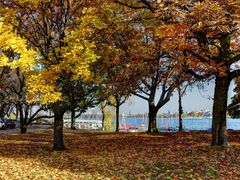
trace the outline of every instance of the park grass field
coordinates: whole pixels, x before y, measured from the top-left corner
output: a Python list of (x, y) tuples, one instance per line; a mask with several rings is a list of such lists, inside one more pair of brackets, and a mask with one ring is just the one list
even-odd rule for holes
[(211, 133), (189, 133), (162, 133), (158, 134), (132, 133), (112, 133), (90, 132), (84, 132), (77, 130), (65, 130), (65, 145), (67, 149), (61, 152), (51, 151), (53, 130), (49, 130), (30, 132), (24, 135), (18, 133), (0, 134), (0, 179), (22, 179), (39, 179), (43, 180), (80, 179), (240, 179), (240, 132), (234, 132), (230, 133), (229, 138), (231, 142), (231, 147), (210, 147)]

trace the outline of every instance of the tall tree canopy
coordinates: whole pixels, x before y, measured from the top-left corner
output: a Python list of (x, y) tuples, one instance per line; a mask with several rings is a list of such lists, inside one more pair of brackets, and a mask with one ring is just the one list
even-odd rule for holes
[[(39, 101), (43, 104), (48, 103), (53, 103), (54, 119), (54, 149), (60, 150), (64, 149), (63, 138), (63, 113), (67, 110), (62, 100), (64, 95), (63, 90), (65, 79), (70, 74), (72, 79), (81, 78), (86, 80), (91, 79), (91, 72), (89, 69), (91, 63), (97, 60), (98, 56), (94, 53), (95, 49), (94, 43), (91, 39), (95, 31), (105, 26), (98, 18), (99, 8), (100, 4), (96, 1), (66, 1), (62, 0), (48, 1), (32, 1), (24, 0), (20, 1), (1, 1), (1, 16), (3, 19), (3, 24), (6, 24), (6, 28), (13, 29), (23, 38), (24, 45), (30, 47), (39, 53), (33, 54), (38, 57), (35, 59), (35, 63), (25, 63), (34, 58), (26, 58), (27, 54), (33, 56), (32, 52), (27, 51), (21, 54), (20, 58), (25, 57), (25, 60), (15, 62), (25, 62), (24, 65), (35, 64), (35, 70), (28, 79), (28, 101)], [(8, 42), (13, 46), (21, 50), (20, 42), (16, 44)], [(4, 33), (8, 32), (5, 29)]]
[[(149, 123), (148, 132), (158, 132), (156, 115), (160, 108), (166, 104), (169, 101), (172, 94), (177, 85), (182, 83), (185, 79), (180, 77), (181, 70), (178, 65), (177, 58), (170, 49), (164, 49), (162, 41), (157, 35), (157, 27), (161, 24), (167, 23), (166, 19), (157, 17), (157, 8), (160, 8), (158, 1), (115, 1), (116, 3), (128, 8), (131, 13), (128, 17), (124, 16), (128, 21), (125, 28), (118, 31), (113, 38), (117, 48), (122, 52), (118, 61), (115, 61), (114, 68), (112, 68), (111, 78), (117, 88), (122, 90), (126, 89), (141, 98), (148, 102), (149, 110)], [(158, 97), (159, 92), (162, 94)]]
[(240, 34), (239, 24), (240, 2), (231, 0), (224, 1), (208, 0), (200, 1), (190, 4), (186, 4), (185, 8), (180, 9), (180, 8), (175, 9), (181, 12), (182, 15), (171, 24), (160, 26), (159, 31), (159, 36), (163, 38), (165, 43), (166, 48), (170, 48), (178, 52), (178, 59), (181, 64), (184, 71), (191, 74), (198, 79), (215, 78), (215, 87), (213, 111), (212, 141), (212, 145), (228, 145), (226, 126), (227, 93), (228, 91), (229, 85), (232, 79), (240, 75), (240, 70), (235, 65), (239, 60), (239, 32)]

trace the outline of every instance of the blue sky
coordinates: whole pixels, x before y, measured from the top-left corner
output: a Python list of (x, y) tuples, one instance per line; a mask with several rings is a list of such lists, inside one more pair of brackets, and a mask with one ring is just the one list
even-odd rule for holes
[[(185, 112), (190, 111), (195, 111), (204, 110), (206, 109), (212, 111), (212, 107), (213, 101), (208, 98), (212, 98), (213, 97), (214, 89), (214, 84), (213, 82), (208, 85), (206, 85), (205, 89), (201, 90), (200, 90), (196, 87), (194, 87), (191, 91), (187, 91), (186, 95), (183, 98), (183, 109)], [(128, 114), (129, 113), (135, 114), (140, 113), (144, 113), (148, 112), (148, 105), (146, 101), (139, 98), (135, 96), (132, 96), (128, 102), (127, 102), (120, 107), (120, 113)], [(176, 93), (175, 92), (171, 99), (165, 106), (160, 109), (158, 113), (164, 113), (169, 111), (173, 113), (178, 111), (178, 98)], [(230, 102), (230, 98), (233, 94), (233, 82), (230, 86), (229, 91), (229, 98), (228, 102)]]

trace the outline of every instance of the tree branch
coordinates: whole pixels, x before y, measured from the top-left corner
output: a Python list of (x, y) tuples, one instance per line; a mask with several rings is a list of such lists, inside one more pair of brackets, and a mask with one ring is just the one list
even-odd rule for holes
[(172, 86), (170, 87), (166, 90), (165, 88), (164, 93), (164, 95), (163, 93), (157, 104), (156, 108), (159, 109), (167, 103), (170, 99), (170, 98), (172, 95), (175, 88), (176, 87)]
[(231, 65), (236, 62), (240, 60), (240, 54), (238, 54), (233, 57), (229, 59), (231, 60), (227, 61), (228, 66), (229, 65)]
[(230, 73), (230, 80), (234, 79), (235, 78), (240, 76), (240, 69), (236, 70)]
[(190, 53), (192, 55), (198, 59), (202, 62), (205, 63), (210, 64), (210, 59), (206, 59), (206, 58), (196, 53), (192, 50), (188, 49), (185, 50), (185, 51)]
[(81, 116), (81, 114), (85, 112), (85, 109), (83, 109), (78, 113), (79, 114), (74, 117), (77, 118)]
[(36, 111), (35, 112), (30, 118), (30, 119), (34, 119), (39, 112), (43, 110), (43, 108), (41, 107)]
[(39, 120), (37, 119), (48, 118), (49, 119), (54, 117), (54, 114), (53, 116), (49, 116), (45, 115), (43, 116), (39, 116), (34, 118), (30, 120), (28, 120), (27, 125), (29, 125), (34, 121)]
[(132, 94), (138, 97), (147, 101), (148, 101), (148, 98), (135, 92), (132, 92)]

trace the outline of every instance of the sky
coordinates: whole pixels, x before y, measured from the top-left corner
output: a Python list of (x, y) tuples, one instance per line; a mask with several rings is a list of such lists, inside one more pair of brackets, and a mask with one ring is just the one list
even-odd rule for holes
[[(192, 90), (188, 90), (182, 99), (183, 103), (183, 111), (185, 112), (194, 111), (207, 110), (212, 111), (212, 107), (213, 103), (212, 99), (214, 94), (214, 82), (210, 82), (209, 85), (206, 85), (204, 90), (200, 90), (196, 87), (195, 86)], [(135, 96), (132, 96), (127, 102), (120, 107), (120, 113), (123, 114), (136, 114), (147, 113), (148, 111), (148, 106), (147, 101), (141, 99)], [(158, 113), (166, 113), (168, 112), (173, 113), (178, 111), (178, 97), (176, 91), (168, 103), (160, 109)], [(229, 97), (228, 102), (229, 104), (231, 100), (230, 100), (234, 93), (233, 92), (234, 83), (231, 83), (229, 90)]]

